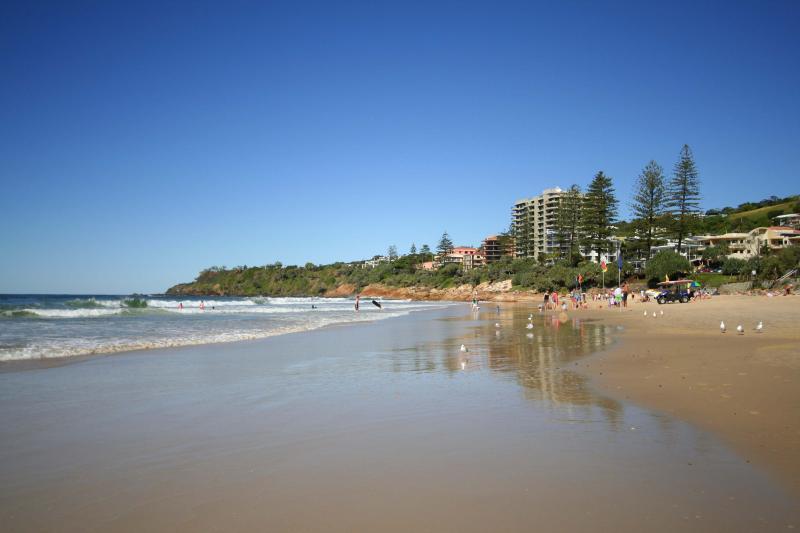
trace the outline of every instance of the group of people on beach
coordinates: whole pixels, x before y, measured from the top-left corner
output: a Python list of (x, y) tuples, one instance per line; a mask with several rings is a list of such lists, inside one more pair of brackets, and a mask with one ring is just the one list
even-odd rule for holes
[[(578, 288), (562, 297), (557, 291), (545, 291), (543, 298), (543, 303), (539, 305), (540, 311), (552, 310), (583, 309), (589, 309), (589, 301), (596, 302), (607, 302), (609, 308), (614, 307), (627, 308), (629, 300), (633, 301), (637, 294), (631, 290), (627, 282), (624, 282), (621, 286), (616, 288), (588, 293)], [(645, 292), (641, 290), (640, 301), (647, 301)]]

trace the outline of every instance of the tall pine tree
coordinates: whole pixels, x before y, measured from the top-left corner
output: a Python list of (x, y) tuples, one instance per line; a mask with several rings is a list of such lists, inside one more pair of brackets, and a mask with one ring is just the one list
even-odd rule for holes
[(438, 255), (446, 255), (452, 252), (454, 245), (447, 232), (445, 231), (442, 236), (437, 247), (437, 251)]
[(559, 198), (559, 206), (556, 223), (556, 235), (561, 256), (571, 264), (576, 265), (580, 260), (581, 221), (582, 217), (583, 199), (579, 185), (573, 185)]
[(582, 221), (583, 243), (587, 251), (595, 251), (599, 255), (609, 255), (613, 246), (610, 240), (613, 224), (617, 216), (618, 202), (615, 196), (612, 179), (600, 170), (595, 176), (590, 184), (584, 197), (582, 212)]
[(417, 253), (417, 249), (415, 243), (412, 243), (410, 248), (409, 253), (411, 255), (416, 255)]
[(653, 233), (657, 220), (663, 215), (665, 210), (666, 190), (664, 182), (663, 169), (656, 161), (651, 160), (646, 166), (638, 177), (631, 206), (635, 219), (635, 225), (645, 234), (646, 248), (646, 257), (650, 258), (653, 241)]
[(689, 232), (700, 209), (699, 176), (690, 147), (685, 144), (681, 151), (679, 160), (674, 167), (674, 174), (667, 187), (667, 209), (672, 217), (673, 225), (673, 233), (677, 240), (677, 252), (681, 253), (684, 239)]

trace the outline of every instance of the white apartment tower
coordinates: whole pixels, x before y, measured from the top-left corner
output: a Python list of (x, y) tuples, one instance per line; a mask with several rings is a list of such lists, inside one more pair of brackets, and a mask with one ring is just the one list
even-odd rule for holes
[(556, 227), (560, 198), (566, 192), (558, 187), (543, 190), (541, 195), (531, 198), (516, 201), (512, 211), (512, 221), (515, 234), (515, 256), (525, 258), (538, 258), (543, 254), (551, 254), (560, 250), (556, 234)]

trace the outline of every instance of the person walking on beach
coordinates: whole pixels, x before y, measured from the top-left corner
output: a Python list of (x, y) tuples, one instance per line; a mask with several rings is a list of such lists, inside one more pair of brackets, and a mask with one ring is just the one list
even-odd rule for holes
[(550, 296), (549, 291), (545, 291), (543, 299), (544, 307), (545, 311), (549, 309), (549, 298)]
[(626, 308), (627, 306), (627, 301), (629, 293), (629, 287), (627, 281), (623, 284), (622, 289), (622, 307)]
[(359, 310), (360, 299), (360, 295), (357, 295), (356, 298), (354, 307), (356, 312), (360, 311)]

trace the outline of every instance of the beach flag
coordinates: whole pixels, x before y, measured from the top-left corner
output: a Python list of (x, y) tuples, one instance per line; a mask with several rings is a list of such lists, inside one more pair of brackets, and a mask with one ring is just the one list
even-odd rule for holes
[(617, 261), (617, 265), (619, 270), (621, 270), (623, 266), (623, 259), (622, 254), (620, 251), (618, 254)]
[(607, 271), (607, 265), (605, 261), (604, 260), (600, 262), (600, 267), (603, 273)]

